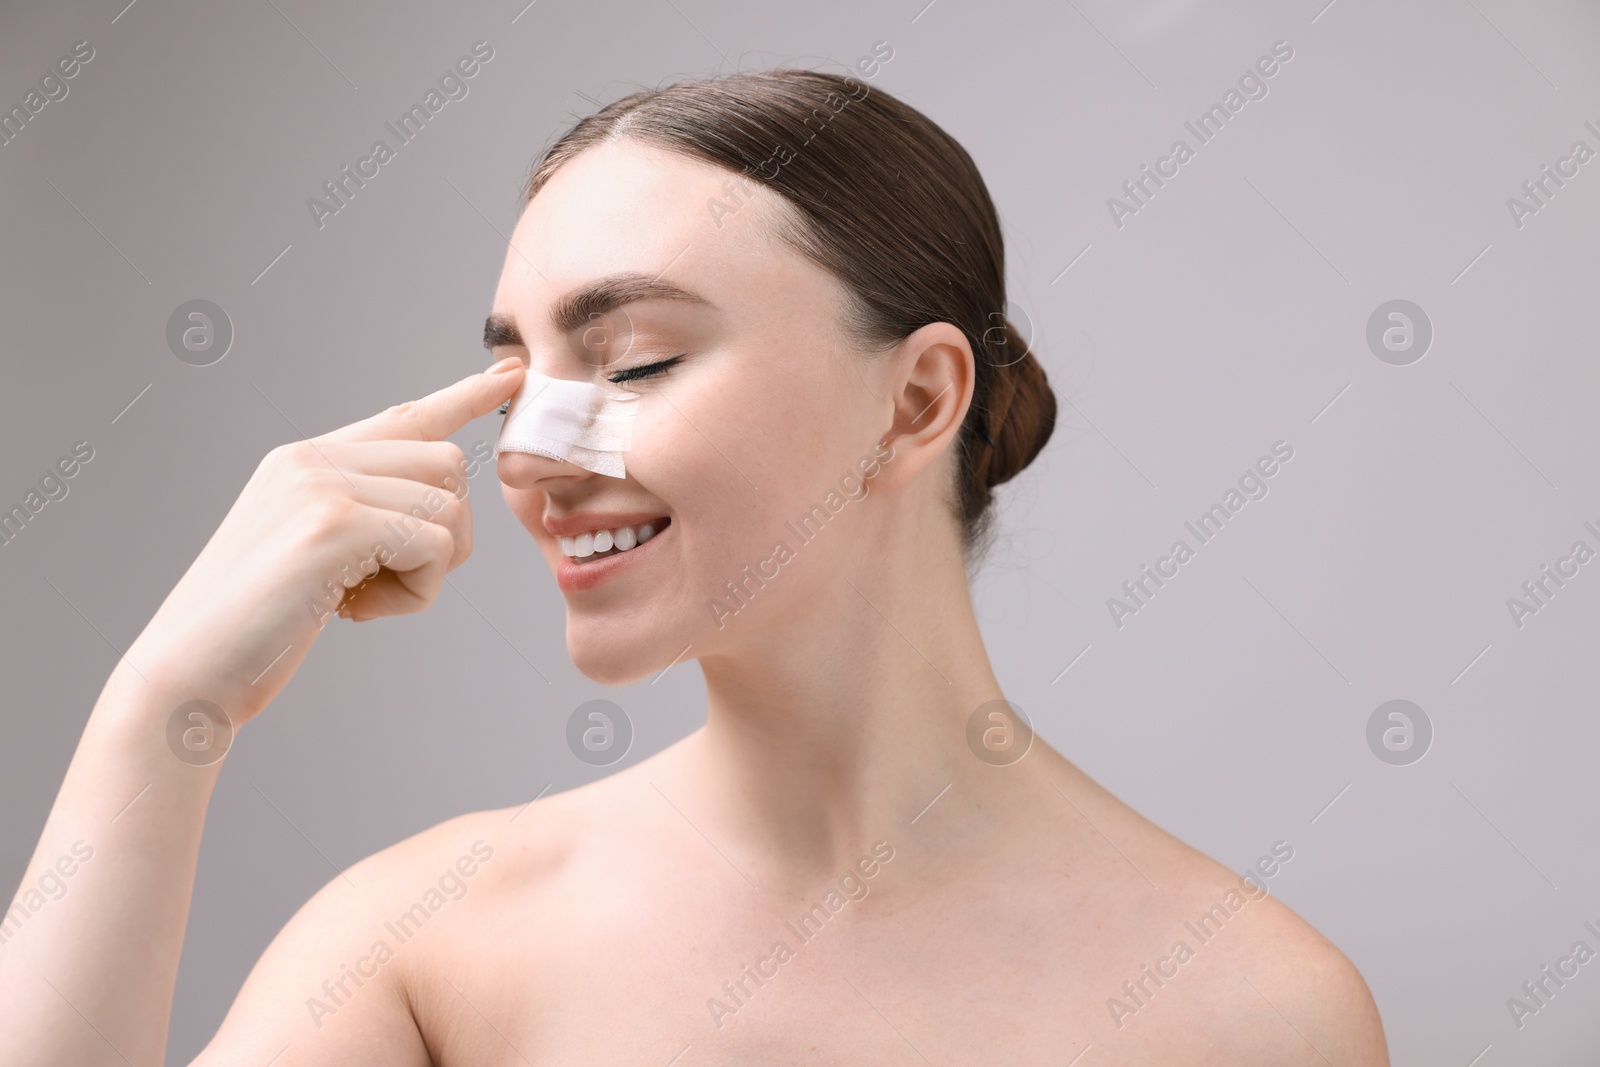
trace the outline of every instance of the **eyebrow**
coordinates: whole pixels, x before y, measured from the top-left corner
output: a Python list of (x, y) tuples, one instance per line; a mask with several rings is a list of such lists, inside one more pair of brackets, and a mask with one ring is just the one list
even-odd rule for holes
[[(550, 321), (557, 334), (569, 334), (589, 324), (592, 318), (634, 301), (653, 299), (674, 300), (715, 310), (715, 304), (699, 294), (643, 273), (625, 272), (606, 276), (581, 286), (558, 299), (551, 312)], [(492, 312), (485, 320), (483, 344), (491, 350), (498, 345), (521, 345), (525, 343), (512, 316)]]

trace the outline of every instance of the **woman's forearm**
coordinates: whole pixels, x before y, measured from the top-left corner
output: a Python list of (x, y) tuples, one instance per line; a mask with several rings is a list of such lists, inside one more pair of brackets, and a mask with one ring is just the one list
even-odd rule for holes
[[(34, 853), (0, 930), (0, 1065), (161, 1064), (205, 814), (227, 739), (181, 706), (206, 695), (186, 690), (180, 677), (137, 662), (137, 648), (116, 666), (95, 704)], [(181, 729), (168, 729), (177, 712)]]

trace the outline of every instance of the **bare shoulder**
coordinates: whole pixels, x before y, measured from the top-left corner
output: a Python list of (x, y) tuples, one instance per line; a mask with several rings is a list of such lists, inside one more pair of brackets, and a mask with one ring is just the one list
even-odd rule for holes
[(1276, 896), (1274, 880), (1293, 864), (1295, 849), (1290, 841), (1273, 841), (1246, 867), (1234, 872), (1142, 816), (1064, 760), (1051, 768), (1058, 785), (1103, 831), (1154, 883), (1151, 905), (1134, 918), (1141, 942), (1150, 943), (1144, 931), (1160, 929), (1155, 942), (1161, 950), (1134, 974), (1107, 1006), (1118, 1035), (1141, 1028), (1148, 1034), (1159, 1026), (1187, 1034), (1187, 1045), (1173, 1045), (1173, 1058), (1192, 1053), (1197, 1042), (1239, 1064), (1330, 1063), (1338, 1067), (1386, 1067), (1389, 1063), (1380, 1015), (1365, 980), (1348, 956)]
[(1339, 948), (1274, 895), (1250, 903), (1250, 922), (1239, 929), (1240, 937), (1229, 956), (1244, 988), (1237, 990), (1241, 1010), (1251, 1010), (1260, 1021), (1263, 1035), (1274, 1033), (1283, 1044), (1310, 1057), (1311, 1050), (1340, 1067), (1388, 1067), (1389, 1062), (1380, 1015), (1369, 988), (1356, 966)]
[(279, 1060), (285, 1067), (375, 1064), (427, 1067), (432, 1061), (412, 1013), (404, 972), (408, 959), (405, 942), (462, 892), (490, 856), (485, 850), (486, 823), (481, 814), (451, 819), (387, 847), (334, 874), (290, 917), (257, 959), (213, 1039), (194, 1062), (199, 1067), (215, 1064)]
[(460, 963), (461, 948), (495, 935), (483, 919), (527, 887), (548, 884), (581, 833), (591, 799), (564, 795), (501, 809), (479, 811), (452, 817), (379, 850), (329, 878), (282, 927), (254, 965), (216, 1035), (194, 1063), (198, 1067), (227, 1063), (278, 1061), (282, 1067), (373, 1065), (428, 1067), (435, 1035), (428, 1029), (424, 1008), (439, 1000), (438, 965)]

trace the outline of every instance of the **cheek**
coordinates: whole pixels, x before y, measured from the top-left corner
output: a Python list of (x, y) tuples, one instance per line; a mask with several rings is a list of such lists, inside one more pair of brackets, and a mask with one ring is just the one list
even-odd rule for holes
[[(818, 358), (817, 354), (803, 351), (781, 351), (772, 345), (761, 360), (742, 353), (732, 357), (689, 390), (655, 399), (647, 427), (642, 412), (638, 441), (649, 444), (652, 460), (682, 461), (683, 466), (716, 482), (723, 498), (749, 505), (776, 499), (796, 489), (791, 480), (796, 473), (812, 469), (839, 435), (838, 405), (824, 399), (830, 388), (808, 364)], [(670, 451), (664, 456), (655, 446), (666, 441)]]
[(673, 396), (671, 405), (658, 398), (648, 416), (643, 411), (635, 435), (642, 452), (637, 468), (639, 480), (669, 506), (684, 525), (683, 547), (696, 581), (707, 582), (714, 591), (746, 565), (770, 557), (780, 540), (795, 548), (799, 541), (787, 524), (800, 518), (843, 471), (823, 469), (849, 435), (835, 408), (817, 399), (821, 389), (816, 381), (745, 380), (720, 382), (692, 396)]
[(762, 484), (753, 470), (738, 403), (701, 394), (647, 397), (634, 428), (633, 449), (626, 454), (627, 473), (673, 514), (675, 522), (682, 522), (691, 537), (685, 548), (714, 542), (721, 536), (729, 511), (750, 506), (759, 495), (744, 478)]

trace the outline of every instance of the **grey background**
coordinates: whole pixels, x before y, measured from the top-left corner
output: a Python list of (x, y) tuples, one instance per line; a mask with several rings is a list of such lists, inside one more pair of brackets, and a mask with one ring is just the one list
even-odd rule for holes
[[(5, 7), (0, 19), (0, 104), (9, 107), (82, 38), (96, 56), (0, 155), (0, 312), (6, 347), (0, 414), (0, 504), (8, 507), (81, 438), (97, 455), (0, 558), (4, 730), (0, 750), (0, 871), (16, 886), (90, 708), (112, 665), (198, 553), (265, 452), (438, 388), (486, 363), (479, 341), (527, 166), (572, 119), (629, 90), (740, 67), (849, 66), (885, 39), (895, 55), (873, 82), (923, 110), (964, 143), (982, 168), (1006, 224), (1011, 298), (1025, 309), (1064, 407), (1052, 445), (1003, 496), (1003, 531), (975, 594), (1002, 684), (1050, 743), (1155, 822), (1238, 870), (1283, 838), (1296, 852), (1271, 888), (1354, 959), (1378, 998), (1395, 1064), (1589, 1064), (1600, 1047), (1600, 973), (1590, 965), (1519, 1032), (1504, 1001), (1600, 920), (1595, 716), (1598, 561), (1518, 630), (1505, 600), (1600, 522), (1594, 417), (1594, 250), (1600, 222), (1600, 161), (1592, 161), (1519, 230), (1504, 202), (1600, 120), (1600, 12), (1581, 3), (1489, 0), (979, 5), (971, 0), (761, 6), (713, 0), (405, 5), (119, 0)], [(582, 765), (563, 743), (566, 714), (587, 698), (616, 699), (636, 723), (630, 765), (700, 725), (704, 690), (693, 663), (623, 690), (592, 685), (565, 658), (561, 597), (487, 471), (475, 478), (477, 551), (425, 615), (329, 629), (294, 681), (233, 752), (211, 809), (178, 989), (168, 1062), (184, 1063), (204, 1045), (260, 951), (289, 915), (339, 868), (448, 816), (570, 787), (615, 770)], [(1114, 626), (1105, 603), (1280, 438), (1296, 451), (1269, 485), (1124, 628)], [(304, 203), (481, 38), (495, 59), (321, 231)], [(1256, 99), (1119, 230), (1105, 204), (1281, 38), (1296, 52)], [(171, 310), (199, 297), (224, 307), (237, 333), (227, 358), (202, 369), (178, 361), (163, 340)], [(1364, 342), (1370, 311), (1395, 297), (1416, 301), (1433, 319), (1433, 349), (1407, 368), (1381, 363)], [(1384, 764), (1366, 746), (1368, 715), (1395, 697), (1416, 701), (1434, 723), (1432, 751), (1410, 767)], [(461, 431), (463, 447), (497, 432), (494, 416)]]

